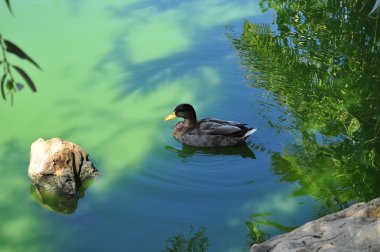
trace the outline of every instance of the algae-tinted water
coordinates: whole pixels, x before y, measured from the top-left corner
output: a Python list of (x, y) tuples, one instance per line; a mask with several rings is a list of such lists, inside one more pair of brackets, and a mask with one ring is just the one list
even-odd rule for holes
[[(253, 242), (291, 229), (306, 222), (359, 201), (372, 199), (380, 195), (378, 183), (379, 173), (379, 72), (378, 21), (367, 17), (366, 9), (356, 8), (355, 3), (339, 8), (330, 3), (300, 6), (271, 2), (272, 9), (263, 13), (266, 3), (259, 5), (258, 1), (59, 1), (12, 2), (13, 17), (3, 4), (0, 13), (1, 32), (3, 36), (19, 45), (35, 59), (44, 70), (40, 71), (13, 56), (8, 58), (25, 68), (36, 84), (38, 92), (32, 94), (28, 88), (16, 93), (13, 107), (3, 101), (0, 107), (1, 122), (0, 153), (0, 251), (158, 251), (193, 246), (199, 251), (207, 247), (207, 251), (246, 251)], [(75, 212), (69, 215), (60, 214), (41, 207), (30, 194), (30, 181), (27, 176), (30, 144), (40, 137), (47, 139), (58, 137), (77, 143), (87, 151), (101, 174), (86, 191)], [(200, 118), (209, 116), (245, 122), (258, 129), (245, 146), (221, 150), (192, 148), (175, 141), (170, 135), (175, 122), (163, 122), (162, 118), (183, 102), (194, 104)]]

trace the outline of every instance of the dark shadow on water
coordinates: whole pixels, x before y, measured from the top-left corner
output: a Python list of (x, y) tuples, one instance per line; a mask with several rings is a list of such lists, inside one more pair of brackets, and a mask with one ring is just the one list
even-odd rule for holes
[(176, 153), (178, 157), (183, 158), (188, 158), (194, 155), (200, 154), (201, 155), (207, 155), (212, 156), (216, 155), (233, 156), (239, 156), (243, 158), (247, 158), (256, 159), (256, 157), (254, 153), (248, 146), (249, 145), (245, 143), (237, 146), (217, 148), (202, 148), (190, 146), (182, 144), (182, 148), (180, 149), (170, 146), (165, 146), (165, 149), (168, 150), (172, 151)]
[[(191, 45), (183, 48), (173, 48), (173, 52), (164, 57), (159, 57), (140, 62), (133, 61), (133, 51), (127, 49), (131, 42), (127, 40), (131, 35), (128, 29), (121, 32), (115, 37), (108, 53), (101, 59), (94, 69), (97, 71), (105, 71), (109, 65), (116, 65), (124, 70), (122, 72), (134, 74), (127, 75), (120, 81), (116, 84), (119, 89), (119, 95), (117, 98), (121, 99), (132, 92), (138, 90), (145, 94), (149, 92), (155, 91), (158, 86), (163, 83), (178, 82), (178, 79), (188, 76), (197, 76), (201, 75), (199, 68), (213, 66), (218, 71), (223, 70), (218, 67), (225, 65), (230, 61), (223, 52), (227, 48), (225, 44), (220, 43), (220, 30), (218, 25), (207, 28), (201, 29), (192, 37), (192, 32), (182, 31), (184, 36), (188, 36), (187, 40), (191, 41)], [(176, 1), (170, 1), (163, 3), (149, 2), (129, 4), (115, 8), (109, 8), (110, 15), (120, 21), (130, 18), (130, 14), (133, 10), (138, 11), (145, 8), (155, 9), (156, 13), (165, 12), (169, 10), (173, 10), (181, 4)], [(165, 36), (157, 31), (155, 37)], [(208, 89), (207, 85), (203, 85), (202, 90)], [(221, 82), (227, 82), (227, 80), (221, 80)]]
[(52, 190), (50, 185), (45, 184), (36, 184), (32, 183), (30, 187), (30, 191), (33, 197), (36, 201), (38, 203), (43, 207), (51, 211), (59, 213), (68, 215), (73, 214), (76, 210), (78, 206), (78, 201), (83, 198), (85, 194), (85, 190), (92, 184), (94, 179), (90, 179), (83, 183), (78, 192), (77, 195), (69, 196), (65, 194), (61, 193), (57, 190)]
[[(177, 81), (178, 78), (182, 78), (190, 73), (193, 77), (201, 74), (198, 68), (204, 66), (208, 66), (210, 54), (214, 57), (214, 62), (223, 62), (227, 61), (224, 56), (224, 54), (217, 55), (212, 53), (214, 50), (223, 50), (223, 47), (217, 48), (218, 44), (217, 39), (212, 37), (208, 39), (208, 43), (194, 43), (191, 48), (186, 51), (174, 53), (167, 57), (155, 59), (145, 62), (136, 63), (131, 61), (131, 53), (126, 51), (125, 38), (129, 36), (126, 32), (119, 35), (114, 41), (113, 46), (107, 55), (105, 55), (96, 67), (96, 71), (103, 71), (108, 64), (115, 64), (123, 68), (125, 72), (132, 72), (133, 74), (116, 84), (121, 88), (119, 99), (137, 90), (143, 91), (144, 94), (154, 91), (160, 83), (166, 83), (172, 81)], [(214, 31), (210, 30), (208, 35), (213, 35)], [(205, 62), (206, 64), (201, 65), (200, 62)], [(206, 84), (201, 88), (206, 89)], [(203, 45), (200, 49), (198, 44)], [(209, 54), (205, 54), (204, 51), (209, 52)], [(140, 84), (144, 82), (144, 86)]]

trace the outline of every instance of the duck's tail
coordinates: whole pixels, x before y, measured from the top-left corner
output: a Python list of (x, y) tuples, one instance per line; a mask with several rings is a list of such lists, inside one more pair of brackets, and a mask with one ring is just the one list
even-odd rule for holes
[(244, 139), (248, 137), (252, 134), (258, 130), (254, 128), (253, 128), (249, 130), (242, 136), (242, 139)]

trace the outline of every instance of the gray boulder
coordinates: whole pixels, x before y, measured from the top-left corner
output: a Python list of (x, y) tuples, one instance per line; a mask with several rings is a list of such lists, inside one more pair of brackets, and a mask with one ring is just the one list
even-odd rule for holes
[(286, 252), (290, 251), (303, 252), (324, 252), (329, 251), (340, 252), (361, 251), (374, 252), (380, 251), (380, 197), (367, 203), (361, 203), (355, 204), (348, 208), (337, 213), (331, 214), (306, 224), (288, 233), (274, 237), (260, 244), (252, 245), (251, 252), (264, 252), (268, 251), (275, 252)]

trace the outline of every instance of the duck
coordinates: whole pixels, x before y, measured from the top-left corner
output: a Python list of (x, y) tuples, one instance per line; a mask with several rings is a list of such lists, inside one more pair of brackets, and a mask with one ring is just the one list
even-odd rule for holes
[(196, 112), (192, 105), (185, 103), (177, 105), (172, 113), (163, 118), (164, 121), (168, 121), (177, 118), (183, 118), (184, 120), (177, 123), (172, 133), (175, 139), (183, 143), (184, 144), (196, 147), (222, 147), (235, 146), (244, 143), (247, 138), (257, 130), (248, 126), (244, 123), (223, 120), (215, 118), (206, 118), (199, 120), (197, 120)]

